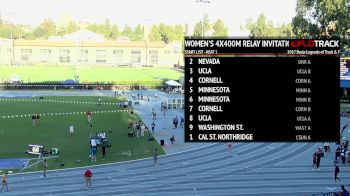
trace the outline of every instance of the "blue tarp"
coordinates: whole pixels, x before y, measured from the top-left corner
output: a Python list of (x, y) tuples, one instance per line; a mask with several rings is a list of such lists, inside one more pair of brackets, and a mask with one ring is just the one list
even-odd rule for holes
[(66, 80), (61, 83), (63, 84), (69, 85), (76, 84), (77, 84), (77, 82), (73, 80)]
[(340, 80), (340, 87), (343, 88), (350, 88), (350, 80)]
[(12, 168), (10, 169), (17, 168), (22, 168), (26, 166), (27, 166), (28, 162), (28, 159), (24, 158), (12, 158), (10, 159), (0, 159), (0, 169), (8, 169)]

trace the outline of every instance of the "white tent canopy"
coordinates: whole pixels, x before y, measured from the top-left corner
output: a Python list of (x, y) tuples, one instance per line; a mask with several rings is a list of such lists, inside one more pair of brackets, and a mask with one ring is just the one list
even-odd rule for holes
[(179, 83), (173, 80), (169, 80), (164, 83), (167, 85), (173, 87), (179, 87), (183, 86)]

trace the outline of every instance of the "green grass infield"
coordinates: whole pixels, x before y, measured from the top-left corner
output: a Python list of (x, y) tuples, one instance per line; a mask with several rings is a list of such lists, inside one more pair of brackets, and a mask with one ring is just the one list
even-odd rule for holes
[(78, 72), (76, 67), (72, 66), (42, 66), (39, 65), (35, 66), (0, 66), (0, 81), (8, 81), (17, 76), (25, 83), (32, 82), (61, 82), (65, 80), (74, 80), (76, 75), (79, 75), (79, 79), (80, 83), (88, 83), (107, 82), (119, 84), (127, 84), (138, 83), (148, 85), (159, 85), (163, 80), (168, 79), (177, 80), (184, 75), (181, 72), (167, 68), (137, 68), (101, 67), (95, 66), (83, 67), (79, 67)]
[[(42, 99), (36, 98), (0, 98), (0, 137), (1, 139), (0, 158), (37, 158), (38, 156), (25, 153), (29, 144), (43, 145), (46, 151), (52, 148), (59, 148), (60, 154), (58, 160), (52, 159), (48, 160), (49, 169), (56, 169), (77, 167), (139, 159), (153, 156), (154, 148), (158, 148), (159, 155), (165, 154), (160, 145), (155, 140), (147, 141), (148, 132), (144, 137), (128, 137), (128, 121), (138, 121), (141, 119), (135, 112), (132, 114), (115, 104), (126, 100), (122, 98), (108, 97), (101, 97), (102, 101), (102, 105), (97, 105), (98, 97), (45, 97)], [(111, 145), (106, 151), (107, 158), (102, 160), (101, 146), (97, 148), (97, 161), (92, 163), (89, 157), (90, 151), (89, 137), (91, 132), (96, 133), (101, 131), (105, 131), (107, 138)], [(40, 120), (37, 126), (33, 126), (31, 116), (35, 113), (40, 113)], [(92, 131), (88, 121), (85, 112), (89, 110), (92, 111), (93, 121)], [(74, 124), (74, 135), (69, 134), (69, 125)], [(38, 164), (37, 170), (42, 170), (42, 164)], [(34, 171), (33, 167), (23, 171)]]

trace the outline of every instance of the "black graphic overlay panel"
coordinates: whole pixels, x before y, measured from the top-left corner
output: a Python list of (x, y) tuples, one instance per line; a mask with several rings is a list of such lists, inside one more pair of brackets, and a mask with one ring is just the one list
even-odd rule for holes
[(315, 141), (319, 142), (326, 141), (339, 141), (340, 135), (340, 105), (339, 98), (340, 76), (339, 40), (335, 39), (322, 40), (306, 39), (223, 39), (208, 38), (198, 39), (185, 38), (185, 65), (185, 142), (202, 142), (255, 141), (260, 142), (264, 141), (277, 142)]

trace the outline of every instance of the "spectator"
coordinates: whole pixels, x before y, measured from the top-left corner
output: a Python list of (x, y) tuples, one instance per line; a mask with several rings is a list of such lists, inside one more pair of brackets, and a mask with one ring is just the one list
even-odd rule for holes
[(171, 143), (173, 144), (175, 141), (175, 136), (173, 135), (170, 139)]
[(182, 115), (181, 117), (180, 126), (183, 127), (184, 121), (184, 119)]
[(35, 113), (32, 117), (32, 125), (35, 126), (36, 126), (36, 117)]
[(146, 128), (145, 124), (142, 124), (140, 130), (141, 128), (141, 135), (143, 138), (144, 134)]
[(177, 115), (174, 119), (175, 130), (177, 128), (178, 124), (178, 118)]
[(340, 146), (338, 146), (335, 152), (335, 160), (337, 163), (338, 159), (337, 159), (340, 155)]
[(38, 125), (40, 121), (40, 115), (38, 114), (36, 114), (36, 120), (35, 118), (36, 122), (36, 125)]
[(330, 142), (325, 142), (323, 143), (324, 145), (324, 149), (326, 153), (329, 152), (330, 152)]
[(103, 159), (102, 159), (103, 161), (106, 157), (106, 147), (103, 143), (102, 148), (102, 153)]
[(91, 159), (93, 163), (95, 161), (96, 163), (96, 156), (97, 146), (96, 142), (94, 138), (92, 138), (90, 142), (91, 146)]
[(101, 139), (101, 141), (105, 141), (106, 139), (106, 134), (103, 130), (99, 135)]
[(345, 164), (346, 157), (345, 153), (346, 151), (344, 146), (342, 145), (340, 150), (340, 154), (342, 162), (342, 164)]
[(344, 185), (341, 185), (342, 195), (343, 196), (349, 196), (349, 192), (345, 189)]
[(70, 134), (74, 134), (74, 126), (71, 124), (69, 127), (69, 132)]
[(92, 124), (92, 112), (91, 111), (87, 111), (86, 113), (89, 125), (90, 124)]

